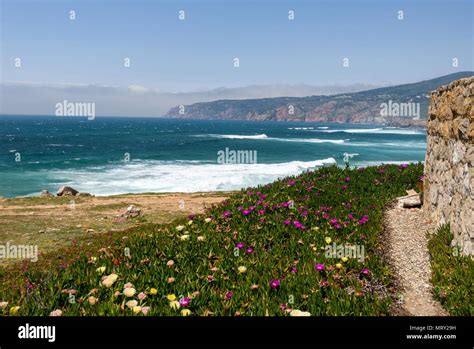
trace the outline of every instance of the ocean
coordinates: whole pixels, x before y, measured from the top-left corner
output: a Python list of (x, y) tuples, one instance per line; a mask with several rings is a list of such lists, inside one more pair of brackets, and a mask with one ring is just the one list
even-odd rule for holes
[[(330, 164), (344, 165), (344, 152), (351, 166), (365, 166), (386, 163), (403, 163), (424, 161), (426, 146), (426, 130), (388, 127), (381, 125), (279, 122), (186, 120), (151, 118), (130, 118), (98, 117), (94, 120), (80, 117), (12, 116), (0, 116), (0, 197), (37, 196), (44, 188), (55, 194), (61, 185), (71, 186), (80, 191), (100, 195), (147, 192), (185, 192), (234, 190), (271, 182), (279, 178)], [(226, 152), (248, 151), (256, 155), (256, 163), (233, 163), (234, 158), (229, 158), (223, 163), (219, 162), (218, 153)]]

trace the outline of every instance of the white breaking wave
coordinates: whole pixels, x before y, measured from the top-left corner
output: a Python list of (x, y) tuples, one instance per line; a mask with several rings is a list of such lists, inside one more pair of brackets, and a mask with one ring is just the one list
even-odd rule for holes
[(207, 137), (205, 136), (224, 139), (253, 139), (273, 141), (291, 142), (308, 143), (326, 143), (341, 144), (345, 142), (344, 140), (338, 139), (333, 140), (331, 139), (307, 138), (287, 138), (269, 137), (264, 134), (252, 136), (230, 135), (215, 135), (209, 134), (211, 135), (197, 135), (197, 137)]
[(326, 126), (323, 126), (319, 127), (316, 128), (320, 129), (327, 129), (330, 127)]
[(291, 127), (287, 129), (291, 130), (312, 130), (315, 128), (313, 127)]
[(415, 135), (423, 135), (424, 133), (419, 130), (409, 129), (400, 129), (392, 128), (388, 129), (380, 128), (373, 128), (369, 129), (350, 129), (328, 130), (324, 130), (320, 132), (333, 133), (339, 132), (352, 133), (369, 133), (388, 134), (392, 134)]
[(345, 142), (346, 141), (338, 139), (336, 140), (327, 139), (309, 138), (293, 138), (295, 139), (289, 138), (268, 138), (268, 140), (274, 140), (288, 142), (312, 143), (326, 143), (341, 144)]
[(207, 136), (216, 138), (231, 139), (265, 139), (269, 137), (265, 134), (251, 135), (222, 135), (214, 134), (210, 134), (208, 135), (204, 135)]
[(220, 164), (196, 161), (136, 161), (126, 164), (89, 168), (82, 170), (63, 170), (45, 171), (45, 176), (49, 177), (49, 182), (58, 187), (62, 185), (69, 185), (83, 192), (89, 192), (96, 195), (109, 195), (129, 193), (156, 192), (196, 192), (238, 190), (246, 187), (269, 183), (279, 178), (297, 174), (320, 166), (336, 164), (336, 160), (331, 158), (311, 161), (296, 161), (274, 164)]

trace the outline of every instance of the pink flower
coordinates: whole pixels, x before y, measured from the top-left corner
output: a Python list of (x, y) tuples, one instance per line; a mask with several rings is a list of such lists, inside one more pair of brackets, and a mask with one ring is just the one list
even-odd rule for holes
[(250, 247), (246, 249), (246, 253), (250, 254), (254, 252), (252, 251), (254, 251), (252, 247)]
[(142, 300), (146, 298), (146, 294), (144, 292), (140, 292), (137, 297), (139, 300)]
[(190, 300), (189, 298), (185, 297), (186, 298), (181, 298), (179, 301), (180, 306), (185, 307), (189, 306)]
[(315, 264), (314, 268), (319, 271), (323, 271), (325, 268), (324, 264), (318, 263), (319, 264)]
[(223, 213), (223, 217), (226, 218), (228, 218), (232, 216), (232, 213), (228, 211), (226, 211)]
[(367, 275), (369, 274), (369, 269), (367, 268), (363, 268), (361, 271), (362, 274)]
[(287, 219), (283, 222), (285, 225), (288, 225), (292, 222), (288, 219)]
[(276, 289), (280, 287), (281, 283), (279, 279), (274, 279), (270, 281), (270, 286), (272, 289)]
[(246, 215), (247, 215), (252, 211), (245, 209), (247, 210), (243, 210), (243, 214)]
[(237, 243), (236, 246), (239, 250), (240, 249), (244, 248), (244, 244), (242, 243)]
[(225, 300), (229, 300), (233, 297), (233, 293), (229, 291), (229, 293), (228, 291), (225, 295)]
[(147, 315), (150, 309), (150, 307), (148, 306), (143, 307), (141, 308), (141, 312), (145, 315)]
[(328, 281), (324, 279), (322, 280), (321, 280), (319, 284), (320, 284), (321, 287), (324, 287), (329, 285)]

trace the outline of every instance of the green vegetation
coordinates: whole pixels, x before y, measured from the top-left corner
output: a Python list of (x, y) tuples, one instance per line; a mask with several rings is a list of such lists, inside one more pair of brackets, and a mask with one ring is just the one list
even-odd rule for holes
[(436, 233), (430, 240), (428, 245), (432, 262), (432, 280), (435, 298), (438, 299), (451, 315), (464, 316), (474, 316), (474, 261), (471, 257), (461, 255), (456, 247), (450, 247), (453, 236), (447, 224), (439, 229)]
[[(0, 297), (2, 313), (6, 315), (60, 315), (240, 315), (244, 316), (327, 315), (389, 315), (391, 278), (388, 267), (379, 255), (379, 238), (382, 231), (383, 208), (390, 201), (416, 186), (423, 171), (422, 164), (397, 166), (392, 165), (355, 169), (328, 167), (239, 192), (204, 214), (179, 219), (170, 224), (151, 224), (132, 228), (126, 233), (98, 237), (92, 246), (80, 243), (50, 256), (46, 262), (30, 263), (25, 261), (19, 269), (2, 270)], [(358, 246), (364, 248), (365, 259), (326, 255), (326, 246)]]

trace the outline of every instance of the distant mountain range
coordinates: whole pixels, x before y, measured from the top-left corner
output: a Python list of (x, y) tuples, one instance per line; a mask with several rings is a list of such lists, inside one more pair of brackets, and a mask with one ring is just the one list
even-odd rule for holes
[(474, 75), (474, 72), (459, 72), (434, 79), (408, 84), (373, 89), (361, 92), (347, 93), (328, 96), (324, 95), (301, 97), (285, 97), (238, 100), (221, 100), (177, 106), (169, 110), (165, 117), (189, 119), (255, 120), (293, 121), (314, 122), (362, 123), (371, 123), (386, 124), (392, 126), (424, 126), (426, 122), (430, 93), (442, 85), (446, 85), (453, 81)]

